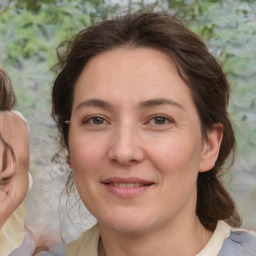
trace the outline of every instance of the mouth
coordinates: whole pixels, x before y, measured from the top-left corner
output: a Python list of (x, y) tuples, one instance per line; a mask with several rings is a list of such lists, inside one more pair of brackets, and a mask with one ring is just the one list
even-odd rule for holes
[(146, 184), (136, 183), (107, 183), (108, 185), (116, 187), (125, 188), (141, 187), (145, 186), (149, 186), (153, 183)]
[(130, 178), (126, 179), (120, 178), (110, 178), (103, 181), (102, 182), (106, 189), (113, 194), (118, 197), (125, 198), (129, 198), (139, 196), (150, 188), (153, 187), (154, 183), (153, 182), (140, 179), (136, 178)]

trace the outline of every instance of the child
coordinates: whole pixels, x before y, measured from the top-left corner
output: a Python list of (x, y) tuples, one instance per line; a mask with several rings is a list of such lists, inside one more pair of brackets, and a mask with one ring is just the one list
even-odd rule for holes
[[(32, 185), (32, 177), (28, 171), (29, 167), (29, 131), (27, 123), (25, 119), (21, 113), (12, 109), (15, 104), (15, 97), (10, 79), (4, 70), (0, 68), (0, 206), (0, 256), (19, 256), (23, 255), (28, 256), (36, 255), (53, 256), (57, 256), (64, 255), (65, 247), (62, 243), (56, 243), (54, 235), (37, 232), (36, 234), (31, 231), (25, 226), (26, 208), (24, 201), (27, 192)], [(46, 235), (49, 240), (45, 240)]]
[(0, 212), (0, 255), (8, 255), (11, 251), (19, 246), (24, 238), (24, 221), (26, 214), (26, 208), (23, 201), (28, 190), (32, 183), (32, 179), (28, 172), (29, 166), (29, 142), (28, 127), (26, 121), (21, 113), (11, 110), (15, 103), (15, 97), (10, 79), (4, 70), (0, 69), (0, 141), (0, 205), (1, 203)]

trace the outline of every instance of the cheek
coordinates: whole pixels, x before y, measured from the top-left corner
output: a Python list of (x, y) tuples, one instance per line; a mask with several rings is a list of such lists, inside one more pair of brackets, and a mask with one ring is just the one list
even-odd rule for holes
[(21, 170), (20, 174), (17, 174), (13, 183), (15, 185), (17, 192), (18, 190), (16, 201), (17, 206), (23, 201), (27, 193), (29, 185), (29, 180), (27, 170), (23, 170), (23, 173)]
[(3, 165), (3, 156), (4, 148), (1, 142), (0, 143), (0, 173), (2, 171)]
[(82, 200), (85, 205), (87, 204), (85, 200), (86, 200), (92, 196), (88, 195), (90, 194), (92, 182), (94, 179), (96, 167), (95, 165), (96, 161), (96, 157), (92, 150), (89, 150), (87, 146), (80, 147), (79, 144), (70, 143), (70, 149), (69, 147), (70, 155), (71, 166), (72, 171), (73, 171), (75, 184), (80, 196)]
[(87, 144), (81, 143), (83, 141), (79, 140), (78, 142), (72, 141), (69, 148), (70, 152), (71, 167), (74, 175), (74, 182), (80, 197), (83, 203), (90, 212), (94, 212), (94, 204), (99, 200), (97, 188), (99, 180), (100, 171), (103, 165), (102, 161), (102, 157), (100, 151), (100, 146), (94, 146), (92, 147)]
[(69, 142), (69, 149), (70, 155), (71, 167), (74, 173), (74, 176), (77, 187), (82, 186), (86, 183), (90, 183), (90, 180), (94, 179), (96, 180), (105, 161), (106, 147), (103, 139), (101, 140), (96, 140), (88, 137), (84, 137), (71, 134)]
[(184, 136), (176, 136), (175, 138), (166, 140), (162, 143), (155, 144), (151, 151), (148, 151), (150, 155), (149, 157), (155, 168), (158, 172), (160, 179), (164, 186), (164, 191), (170, 191), (167, 193), (176, 193), (176, 198), (180, 198), (184, 194), (189, 194), (193, 191), (196, 186), (196, 182), (198, 174), (199, 167), (201, 154), (201, 147), (197, 145), (196, 141), (185, 139), (184, 140)]
[(182, 166), (186, 165), (191, 166), (199, 166), (200, 159), (201, 155), (201, 148), (198, 142), (198, 143), (192, 139), (188, 138), (187, 139), (181, 136), (175, 136), (168, 138), (164, 139), (162, 142), (154, 143), (148, 146), (150, 148), (149, 153), (150, 151), (151, 157), (155, 160), (154, 162), (170, 168), (173, 166)]
[(167, 143), (163, 146), (154, 148), (154, 154), (151, 155), (152, 162), (154, 165), (154, 167), (158, 172), (162, 186), (162, 190), (164, 201), (170, 203), (175, 209), (174, 205), (180, 207), (186, 203), (191, 197), (195, 198), (199, 164), (200, 160), (200, 152), (199, 148), (195, 148), (193, 143), (182, 143), (181, 139), (175, 143), (171, 142)]

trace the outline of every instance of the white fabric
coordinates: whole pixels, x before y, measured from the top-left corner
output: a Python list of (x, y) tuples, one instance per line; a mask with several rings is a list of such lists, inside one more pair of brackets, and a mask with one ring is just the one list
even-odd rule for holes
[(217, 256), (221, 249), (224, 243), (225, 239), (229, 237), (231, 230), (231, 228), (226, 222), (222, 221), (218, 221), (217, 226), (212, 236), (204, 248), (197, 254), (194, 256)]
[(26, 208), (24, 202), (23, 202), (12, 214), (7, 220), (4, 224), (0, 231), (0, 256), (5, 256), (9, 255), (9, 252), (18, 247), (19, 247), (24, 238), (24, 221), (26, 214)]

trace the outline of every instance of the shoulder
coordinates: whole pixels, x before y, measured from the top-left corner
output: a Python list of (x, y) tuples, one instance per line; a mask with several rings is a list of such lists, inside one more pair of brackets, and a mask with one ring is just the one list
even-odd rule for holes
[(29, 129), (28, 123), (26, 119), (22, 113), (16, 110), (11, 110), (10, 112), (16, 115), (17, 116), (24, 122), (28, 129)]
[(256, 235), (255, 233), (244, 230), (232, 230), (229, 237), (225, 239), (223, 246), (218, 256), (225, 256), (229, 255), (240, 256), (255, 256), (256, 254)]
[(1, 111), (0, 122), (0, 132), (2, 137), (4, 141), (8, 143), (9, 145), (13, 150), (17, 159), (28, 167), (29, 159), (29, 135), (28, 126), (27, 126), (24, 118), (21, 113), (17, 112), (9, 111), (3, 111), (2, 113)]
[(14, 124), (20, 124), (25, 125), (28, 129), (28, 125), (27, 121), (22, 113), (18, 111), (14, 110), (9, 110), (11, 111), (1, 111), (1, 119), (5, 122), (10, 122)]
[(21, 137), (23, 139), (24, 137), (28, 140), (29, 133), (28, 128), (27, 122), (23, 115), (20, 112), (16, 111), (2, 111), (0, 117), (1, 123), (0, 121), (0, 126), (1, 134), (3, 138), (8, 144), (12, 144), (12, 140), (16, 140), (15, 141)]
[(79, 237), (75, 240), (71, 242), (67, 245), (66, 254), (66, 256), (74, 256), (72, 255), (81, 256), (97, 256), (98, 254), (98, 248), (100, 236), (100, 232), (97, 224), (86, 231)]
[(247, 230), (239, 229), (232, 228), (230, 225), (225, 222), (220, 220), (217, 224), (217, 226), (212, 236), (206, 245), (196, 256), (217, 256), (215, 255), (222, 256), (256, 256), (256, 235), (252, 230), (251, 232)]

